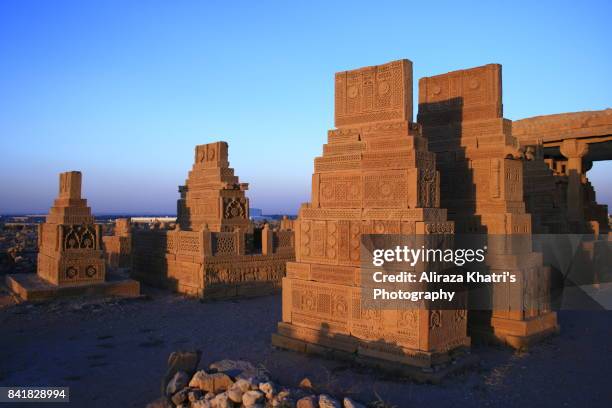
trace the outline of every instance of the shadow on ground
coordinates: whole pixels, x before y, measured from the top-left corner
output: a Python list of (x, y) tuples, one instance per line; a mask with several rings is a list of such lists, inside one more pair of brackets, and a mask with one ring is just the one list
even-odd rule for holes
[[(131, 300), (60, 301), (37, 305), (14, 305), (9, 301), (0, 302), (0, 386), (70, 386), (72, 407), (144, 407), (146, 403), (158, 397), (160, 380), (164, 374), (169, 353), (176, 350), (202, 349), (202, 365), (221, 359), (242, 359), (265, 366), (279, 384), (296, 386), (305, 375), (331, 393), (353, 396), (364, 402), (374, 401), (378, 396), (397, 407), (435, 406), (440, 407), (516, 407), (576, 406), (607, 407), (612, 399), (612, 312), (560, 312), (561, 335), (546, 340), (524, 353), (500, 347), (478, 347), (473, 350), (481, 359), (479, 367), (449, 378), (440, 385), (418, 384), (340, 362), (274, 349), (270, 344), (270, 337), (281, 317), (281, 295), (252, 299), (206, 303), (145, 287), (149, 299)], [(47, 408), (56, 404), (42, 404)]]

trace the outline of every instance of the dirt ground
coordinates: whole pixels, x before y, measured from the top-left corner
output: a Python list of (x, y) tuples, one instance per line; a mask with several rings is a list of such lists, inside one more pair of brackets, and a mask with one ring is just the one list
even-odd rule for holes
[(0, 386), (70, 386), (71, 404), (40, 404), (44, 407), (143, 407), (158, 396), (169, 353), (176, 350), (203, 350), (201, 367), (220, 359), (243, 359), (266, 367), (279, 384), (295, 386), (305, 375), (327, 392), (351, 396), (365, 403), (381, 398), (392, 406), (402, 407), (608, 407), (612, 406), (612, 312), (560, 312), (561, 334), (546, 340), (526, 352), (517, 352), (501, 347), (475, 347), (472, 352), (480, 357), (479, 366), (451, 377), (439, 385), (419, 384), (342, 363), (275, 349), (270, 344), (270, 336), (281, 317), (281, 295), (252, 299), (207, 303), (157, 290), (145, 288), (147, 299), (123, 300), (56, 301), (39, 305), (12, 304), (6, 297), (0, 302)]

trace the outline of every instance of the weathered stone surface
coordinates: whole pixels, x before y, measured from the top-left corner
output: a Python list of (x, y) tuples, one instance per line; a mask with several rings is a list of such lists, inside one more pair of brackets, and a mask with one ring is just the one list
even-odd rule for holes
[(288, 390), (282, 390), (275, 396), (274, 396), (270, 402), (272, 407), (287, 408), (293, 408), (296, 404), (292, 398), (291, 392)]
[(95, 224), (86, 200), (81, 197), (81, 173), (77, 171), (60, 173), (59, 196), (50, 210), (45, 223), (39, 226), (39, 236), (38, 275), (45, 280), (56, 285), (68, 285), (103, 282), (105, 278), (105, 265), (101, 243), (102, 238), (100, 226)]
[(252, 381), (250, 379), (238, 378), (232, 387), (232, 388), (236, 388), (240, 389), (243, 393), (251, 389), (255, 389), (256, 384)]
[(343, 407), (346, 408), (366, 408), (365, 405), (358, 403), (347, 397), (343, 399)]
[(233, 384), (233, 380), (226, 374), (224, 373), (215, 373), (209, 374), (202, 370), (196, 372), (189, 383), (189, 386), (192, 387), (198, 388), (203, 391), (217, 393), (228, 390)]
[(235, 386), (235, 384), (227, 391), (229, 399), (236, 403), (240, 404), (242, 401), (242, 397), (245, 391), (244, 390), (243, 392), (241, 388)]
[(204, 398), (204, 394), (201, 390), (197, 389), (190, 389), (188, 395), (188, 400), (191, 402), (199, 400)]
[(274, 384), (271, 382), (263, 382), (259, 384), (259, 390), (264, 393), (267, 399), (271, 399), (276, 391), (275, 388)]
[[(190, 392), (190, 389), (186, 388), (182, 388), (172, 396), (171, 400), (175, 405), (179, 405), (183, 403), (188, 400), (188, 396)], [(185, 373), (185, 378), (187, 378), (186, 374)]]
[(233, 407), (233, 403), (229, 398), (226, 392), (221, 392), (223, 393), (218, 394), (211, 400), (210, 401), (213, 408), (231, 408)]
[(213, 408), (212, 404), (211, 404), (210, 400), (209, 400), (201, 399), (203, 400), (199, 400), (192, 402), (191, 403), (190, 408)]
[[(188, 374), (182, 371), (177, 371), (168, 383), (166, 387), (166, 395), (170, 396), (176, 393), (180, 390), (187, 386), (189, 382), (189, 378)], [(186, 393), (185, 396), (186, 398)]]
[(285, 229), (258, 228), (249, 219), (249, 201), (245, 194), (249, 184), (240, 182), (228, 162), (228, 146), (225, 141), (196, 146), (195, 162), (185, 185), (179, 187), (181, 197), (178, 201), (177, 227), (173, 230), (161, 229), (135, 231), (132, 236), (133, 258), (133, 277), (152, 285), (167, 287), (182, 293), (212, 299), (267, 295), (277, 291), (285, 271), (285, 263), (294, 259), (294, 242), (293, 231)]
[(132, 258), (132, 241), (131, 224), (129, 218), (119, 218), (115, 220), (114, 234), (109, 236), (103, 236), (103, 246), (105, 254), (107, 266), (113, 269), (122, 268), (131, 268)]
[[(363, 306), (362, 294), (367, 288), (361, 284), (361, 237), (368, 234), (392, 235), (449, 234), (454, 231), (454, 223), (446, 220), (446, 211), (440, 207), (440, 176), (436, 169), (436, 155), (430, 151), (418, 125), (412, 122), (412, 63), (403, 59), (379, 66), (343, 72), (336, 75), (336, 129), (330, 130), (321, 157), (315, 158), (311, 200), (300, 208), (295, 224), (296, 262), (287, 263), (287, 276), (283, 281), (283, 303), (282, 320), (272, 341), (276, 346), (311, 352), (344, 352), (350, 355), (393, 361), (420, 366), (432, 366), (436, 359), (468, 344), (465, 313), (458, 313), (457, 323), (440, 329), (429, 324), (435, 311), (374, 310)], [(455, 320), (455, 310), (442, 310), (443, 319)]]
[[(607, 205), (598, 205), (595, 192), (586, 175), (592, 161), (612, 159), (612, 144), (609, 139), (612, 129), (612, 109), (597, 111), (574, 112), (540, 116), (513, 121), (512, 132), (524, 147), (537, 146), (541, 147), (543, 159), (552, 172), (556, 190), (555, 204), (567, 211), (566, 231), (558, 231), (552, 226), (551, 233), (591, 233), (598, 232), (605, 234), (609, 229)], [(546, 220), (543, 225), (548, 226)]]
[(7, 286), (22, 299), (38, 301), (67, 296), (110, 295), (131, 297), (139, 295), (139, 286), (137, 282), (127, 279), (106, 281), (106, 267), (103, 250), (101, 225), (96, 224), (86, 200), (81, 197), (81, 172), (72, 171), (59, 174), (59, 193), (48, 213), (45, 222), (38, 225), (37, 274), (15, 274), (6, 276)]
[[(419, 106), (418, 121), (428, 142), (429, 149), (436, 154), (437, 167), (441, 175), (441, 206), (448, 208), (451, 219), (455, 221), (456, 232), (486, 234), (504, 245), (493, 245), (490, 238), (485, 261), (489, 273), (507, 271), (516, 275), (519, 283), (507, 288), (497, 287), (493, 295), (494, 311), (490, 312), (470, 311), (471, 332), (508, 342), (523, 338), (528, 339), (536, 334), (554, 331), (556, 324), (555, 314), (550, 312), (549, 295), (549, 271), (543, 267), (540, 256), (532, 252), (531, 237), (534, 222), (526, 209), (524, 189), (525, 162), (537, 159), (535, 152), (526, 152), (512, 135), (512, 122), (503, 118), (501, 65), (491, 64), (484, 66), (423, 78), (419, 82)], [(509, 267), (509, 265), (520, 265), (519, 259), (531, 261), (525, 266)], [(523, 245), (510, 245), (512, 237), (518, 237), (515, 241)], [(540, 324), (527, 324), (538, 320), (542, 320)], [(518, 295), (508, 296), (511, 290)]]
[(296, 408), (317, 408), (319, 405), (318, 399), (314, 396), (308, 396), (306, 397), (301, 398), (297, 401)]
[(312, 390), (314, 388), (313, 385), (311, 381), (307, 376), (300, 381), (299, 386), (301, 388), (308, 389)]
[(242, 401), (244, 406), (248, 408), (254, 406), (258, 403), (264, 398), (264, 394), (259, 391), (251, 390), (246, 392), (245, 392), (242, 397)]
[(201, 351), (177, 351), (172, 353), (171, 353), (168, 359), (168, 367), (166, 372), (162, 381), (162, 395), (165, 395), (168, 383), (175, 376), (177, 372), (181, 371), (186, 373), (190, 378), (195, 373), (201, 357)]
[(209, 366), (210, 369), (225, 373), (234, 378), (248, 380), (250, 384), (254, 382), (256, 387), (258, 386), (258, 382), (266, 382), (268, 379), (268, 373), (263, 369), (255, 367), (253, 364), (247, 361), (239, 360), (232, 360), (226, 359), (211, 363)]
[(319, 402), (319, 408), (341, 408), (341, 404), (335, 399), (325, 394), (321, 394), (319, 397), (318, 404)]

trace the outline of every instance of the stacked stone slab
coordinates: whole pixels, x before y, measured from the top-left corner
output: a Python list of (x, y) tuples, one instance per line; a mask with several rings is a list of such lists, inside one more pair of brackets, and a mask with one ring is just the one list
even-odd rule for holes
[(177, 221), (182, 229), (197, 231), (207, 228), (214, 232), (231, 232), (238, 228), (244, 230), (249, 229), (249, 204), (244, 192), (248, 189), (248, 183), (240, 183), (238, 177), (234, 175), (234, 169), (229, 167), (228, 154), (228, 146), (225, 141), (196, 146), (195, 152), (195, 161), (184, 186), (178, 187), (181, 196), (177, 204)]
[(470, 334), (498, 339), (516, 347), (521, 347), (536, 339), (557, 329), (556, 314), (550, 311), (549, 296), (549, 271), (543, 267), (542, 255), (531, 250), (532, 219), (525, 209), (523, 180), (524, 174), (523, 155), (512, 133), (512, 122), (503, 118), (501, 66), (496, 64), (484, 66), (421, 79), (419, 83), (419, 108), (418, 121), (428, 142), (430, 150), (436, 153), (438, 170), (441, 174), (441, 206), (448, 209), (450, 219), (455, 221), (457, 233), (487, 233), (490, 240), (486, 262), (491, 273), (511, 271), (519, 277), (519, 285), (495, 285), (492, 290), (493, 312), (470, 311)]
[(280, 280), (285, 274), (285, 263), (294, 259), (293, 231), (282, 228), (273, 229), (268, 225), (256, 230), (249, 219), (249, 202), (245, 195), (249, 184), (240, 182), (228, 162), (228, 144), (224, 141), (195, 146), (195, 162), (184, 186), (179, 187), (180, 197), (177, 204), (178, 214), (176, 228), (172, 230), (164, 229), (138, 230), (133, 232), (133, 276), (143, 282), (153, 285), (169, 288), (178, 292), (208, 299), (215, 299), (243, 297), (270, 294), (280, 289)]
[(531, 214), (532, 222), (532, 233), (537, 234), (558, 234), (570, 232), (564, 191), (553, 172), (544, 160), (542, 144), (523, 147), (525, 153), (523, 187), (523, 196), (526, 206), (526, 211)]
[(587, 173), (594, 161), (606, 160), (612, 157), (612, 144), (610, 140), (612, 132), (612, 109), (597, 111), (576, 112), (539, 116), (513, 121), (513, 135), (525, 146), (543, 144), (545, 161), (554, 173), (556, 185), (561, 193), (560, 197), (567, 210), (567, 224), (571, 232), (581, 234), (586, 233), (605, 234), (609, 231), (608, 212), (607, 206), (598, 204), (595, 199), (595, 192), (587, 177)]
[(55, 201), (44, 223), (39, 226), (38, 275), (45, 280), (56, 285), (87, 284), (105, 281), (105, 265), (101, 243), (101, 234), (100, 225), (96, 225), (93, 217), (85, 199), (81, 198), (81, 173), (76, 171), (60, 173), (59, 197)]
[(436, 170), (434, 153), (429, 152), (417, 124), (412, 123), (412, 63), (407, 59), (385, 64), (337, 73), (335, 77), (335, 129), (328, 131), (328, 142), (323, 147), (323, 156), (315, 159), (311, 201), (300, 208), (298, 219), (294, 224), (296, 237), (296, 262), (287, 263), (287, 276), (283, 281), (282, 321), (272, 339), (273, 345), (305, 352), (328, 352), (383, 366), (396, 364), (429, 368), (448, 359), (451, 352), (468, 345), (465, 310), (386, 310), (364, 307), (360, 271), (360, 243), (363, 234), (401, 234), (412, 236), (419, 234), (453, 233), (453, 223), (446, 220), (446, 209), (439, 208), (439, 175)]
[(106, 255), (106, 262), (109, 267), (113, 269), (122, 268), (131, 268), (132, 236), (132, 226), (129, 218), (120, 218), (115, 220), (114, 232), (113, 235), (103, 237), (104, 250)]
[(39, 248), (37, 274), (9, 275), (7, 279), (7, 285), (25, 300), (38, 300), (66, 295), (94, 294), (134, 296), (139, 295), (139, 284), (131, 280), (118, 280), (106, 281), (106, 269), (104, 252), (101, 245), (101, 226), (96, 224), (85, 199), (81, 198), (81, 173), (77, 171), (60, 173), (59, 195), (50, 210), (45, 222), (39, 226), (38, 235)]

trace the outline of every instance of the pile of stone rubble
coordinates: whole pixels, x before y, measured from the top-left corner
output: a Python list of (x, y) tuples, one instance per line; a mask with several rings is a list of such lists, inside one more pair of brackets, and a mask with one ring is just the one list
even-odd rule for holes
[(304, 379), (298, 388), (287, 388), (273, 382), (264, 368), (259, 368), (246, 361), (222, 360), (211, 364), (207, 370), (196, 370), (200, 359), (200, 352), (176, 352), (171, 354), (166, 375), (162, 383), (162, 397), (148, 405), (147, 408), (168, 408), (172, 407), (189, 408), (265, 408), (269, 407), (286, 408), (365, 408), (365, 406), (348, 398), (336, 399), (329, 395), (316, 393), (308, 379)]

